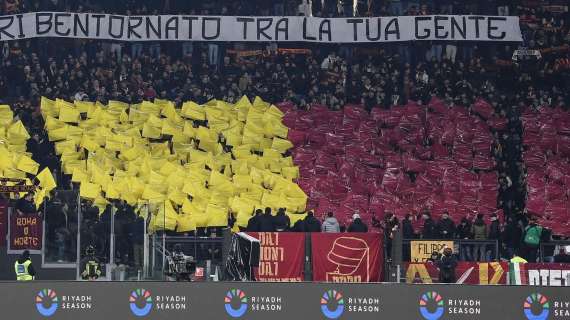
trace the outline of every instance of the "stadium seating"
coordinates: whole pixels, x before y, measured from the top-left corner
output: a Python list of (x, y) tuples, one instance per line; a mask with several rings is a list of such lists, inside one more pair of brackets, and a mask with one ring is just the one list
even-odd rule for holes
[(521, 117), (524, 129), (523, 142), (525, 148), (523, 159), (527, 168), (527, 195), (526, 206), (529, 212), (538, 216), (540, 224), (551, 229), (555, 234), (564, 235), (570, 235), (570, 215), (568, 203), (568, 191), (570, 184), (570, 166), (567, 159), (570, 155), (570, 115), (562, 110), (543, 107), (538, 110), (527, 108)]
[(314, 105), (307, 111), (296, 110), (291, 103), (278, 104), (284, 114), (283, 121), (290, 129), (288, 138), (294, 143), (293, 156), (295, 164), (300, 168), (299, 186), (309, 195), (308, 207), (315, 208), (318, 216), (330, 211), (334, 212), (341, 223), (346, 225), (354, 212), (358, 211), (365, 222), (371, 223), (373, 215), (380, 220), (387, 211), (402, 217), (408, 213), (417, 213), (430, 208), (433, 216), (438, 217), (447, 209), (456, 223), (467, 214), (497, 212), (497, 177), (494, 160), (491, 154), (492, 137), (490, 129), (503, 129), (506, 123), (504, 119), (495, 117), (491, 106), (482, 100), (475, 102), (472, 112), (463, 107), (450, 108), (434, 97), (427, 108), (411, 103), (386, 109), (374, 108), (370, 116), (362, 106), (348, 105), (341, 111), (331, 111), (324, 106)]
[(294, 181), (298, 176), (298, 168), (293, 165), (292, 158), (283, 156), (293, 144), (286, 139), (288, 130), (281, 122), (282, 113), (276, 107), (256, 98), (253, 104), (245, 97), (234, 105), (215, 100), (202, 107), (192, 101), (184, 103), (181, 109), (176, 109), (172, 102), (161, 100), (134, 105), (113, 101), (107, 105), (77, 101), (73, 103), (58, 99), (54, 101), (42, 97), (41, 109), (50, 141), (55, 142), (56, 153), (60, 155), (63, 172), (72, 176), (72, 181), (79, 184), (81, 197), (92, 201), (102, 212), (110, 200), (123, 200), (139, 209), (147, 203), (151, 209), (151, 229), (160, 230), (192, 231), (199, 227), (219, 227), (228, 225), (228, 212), (233, 212), (239, 226), (245, 226), (254, 209), (268, 207), (275, 208), (286, 207), (292, 222), (305, 216), (300, 213), (305, 211), (307, 196)]

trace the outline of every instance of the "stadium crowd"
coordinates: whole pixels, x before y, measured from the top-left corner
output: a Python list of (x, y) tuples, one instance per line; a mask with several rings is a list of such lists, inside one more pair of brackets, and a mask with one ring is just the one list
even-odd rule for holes
[[(492, 133), (495, 140), (492, 152), (497, 164), (499, 191), (496, 209), (502, 209), (504, 216), (494, 215), (488, 225), (480, 215), (464, 217), (457, 226), (445, 214), (440, 221), (432, 221), (429, 212), (408, 215), (402, 222), (390, 213), (367, 227), (356, 213), (350, 225), (340, 225), (331, 212), (325, 218), (312, 215), (292, 226), (281, 211), (272, 219), (265, 213), (257, 212), (248, 225), (247, 231), (363, 231), (384, 229), (388, 239), (397, 228), (402, 228), (405, 238), (499, 240), (502, 244), (501, 256), (507, 258), (522, 249), (529, 261), (536, 261), (536, 248), (522, 248), (525, 230), (534, 223), (533, 213), (525, 208), (527, 169), (522, 157), (524, 151), (521, 115), (527, 109), (557, 108), (567, 112), (570, 105), (570, 50), (569, 14), (546, 6), (528, 7), (508, 1), (495, 0), (458, 2), (454, 1), (358, 1), (356, 7), (326, 0), (312, 2), (312, 14), (326, 16), (452, 13), (500, 13), (520, 16), (527, 49), (541, 51), (541, 59), (526, 57), (518, 61), (511, 60), (516, 44), (456, 43), (427, 42), (384, 45), (380, 47), (333, 45), (297, 45), (290, 49), (278, 48), (276, 44), (255, 45), (214, 43), (123, 43), (87, 40), (43, 39), (3, 42), (0, 57), (0, 103), (9, 103), (33, 136), (28, 147), (35, 161), (55, 172), (60, 189), (74, 189), (70, 179), (59, 172), (60, 165), (52, 144), (47, 139), (39, 111), (40, 97), (106, 102), (112, 99), (132, 103), (158, 98), (172, 100), (179, 107), (185, 101), (192, 100), (202, 104), (214, 98), (234, 103), (243, 95), (250, 97), (261, 96), (266, 102), (292, 101), (299, 109), (308, 109), (316, 103), (337, 111), (347, 104), (359, 104), (369, 112), (375, 108), (390, 108), (415, 100), (424, 105), (436, 96), (452, 107), (468, 108), (480, 97), (493, 105), (495, 116), (506, 121), (505, 127)], [(145, 1), (146, 7), (138, 1), (42, 1), (6, 0), (2, 9), (4, 14), (46, 10), (100, 11), (102, 6), (123, 14), (184, 13), (207, 14), (290, 14), (307, 13), (309, 5), (295, 1), (279, 1), (273, 6), (265, 1)], [(72, 247), (72, 234), (77, 231), (78, 223), (73, 216), (74, 208), (62, 195), (47, 208), (48, 219), (52, 222), (47, 231), (58, 251), (56, 260), (66, 260), (64, 249)], [(123, 219), (114, 225), (118, 240), (118, 257), (139, 267), (141, 262), (142, 222), (127, 206), (119, 205)], [(96, 235), (110, 233), (110, 212), (98, 216), (86, 201), (81, 229), (97, 248), (108, 248), (107, 239)], [(477, 248), (463, 259), (494, 259), (483, 249)], [(423, 218), (423, 228), (415, 230), (411, 222)], [(545, 241), (550, 238), (549, 232), (543, 234)]]

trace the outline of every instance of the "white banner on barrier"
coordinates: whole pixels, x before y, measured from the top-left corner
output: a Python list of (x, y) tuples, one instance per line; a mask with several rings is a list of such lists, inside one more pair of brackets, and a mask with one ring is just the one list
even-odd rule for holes
[(446, 15), (351, 18), (282, 17), (195, 16), (177, 15), (131, 16), (85, 13), (39, 12), (14, 15), (0, 16), (0, 41), (4, 41), (40, 37), (58, 37), (100, 39), (126, 41), (152, 41), (163, 40), (192, 41), (274, 41), (340, 43), (365, 43), (428, 40), (461, 41), (505, 41), (518, 42), (522, 40), (518, 17)]

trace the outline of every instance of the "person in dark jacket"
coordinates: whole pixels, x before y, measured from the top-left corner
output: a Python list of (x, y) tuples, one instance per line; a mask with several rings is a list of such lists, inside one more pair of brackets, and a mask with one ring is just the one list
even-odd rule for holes
[(368, 228), (366, 224), (362, 221), (359, 214), (355, 213), (353, 216), (353, 220), (349, 227), (348, 228), (347, 232), (357, 232), (364, 233), (368, 232)]
[(260, 220), (260, 232), (273, 232), (275, 231), (274, 218), (272, 215), (271, 208), (267, 207), (266, 207), (263, 215), (261, 215)]
[[(472, 226), (471, 232), (474, 240), (487, 240), (487, 226), (483, 219), (483, 214), (478, 214)], [(477, 244), (474, 251), (473, 258), (477, 261), (482, 262), (486, 262), (486, 244)]]
[(260, 230), (260, 221), (262, 213), (262, 209), (257, 209), (254, 214), (248, 221), (247, 228), (246, 226), (246, 231), (251, 232), (259, 232)]
[(402, 226), (403, 238), (406, 239), (414, 239), (416, 235), (412, 224), (413, 218), (412, 214), (407, 214), (402, 222)]
[[(461, 221), (457, 226), (455, 235), (457, 239), (464, 240), (472, 239), (471, 229), (472, 225), (467, 217), (463, 217)], [(460, 261), (472, 261), (472, 245), (460, 244)]]
[(432, 218), (431, 219), (431, 214), (428, 212), (424, 212), (422, 216), (423, 221), (424, 219), (424, 224), (421, 236), (422, 236), (422, 239), (434, 239), (437, 237), (436, 230), (436, 225)]
[(288, 231), (290, 227), (290, 218), (286, 215), (285, 210), (284, 208), (279, 208), (277, 214), (274, 218), (273, 225), (274, 225), (275, 231), (279, 232)]
[(453, 221), (451, 220), (447, 211), (445, 211), (437, 225), (437, 229), (439, 236), (439, 238), (444, 239), (453, 239), (455, 235), (455, 225)]
[(455, 257), (452, 253), (452, 248), (445, 248), (443, 255), (440, 260), (438, 260), (436, 264), (439, 269), (439, 283), (455, 283), (456, 281), (455, 271), (457, 266), (457, 262)]
[[(501, 248), (501, 244), (500, 240), (501, 236), (501, 228), (500, 223), (498, 217), (496, 213), (493, 213), (490, 218), (491, 222), (489, 225), (487, 238), (490, 240), (495, 240), (499, 241), (498, 246), (498, 248)], [(489, 249), (491, 253), (490, 260), (494, 260), (498, 258), (498, 252), (495, 252), (495, 249), (493, 245), (489, 245), (487, 249), (488, 251)]]
[(304, 219), (300, 219), (296, 221), (291, 230), (294, 232), (306, 232), (305, 222)]
[(557, 263), (570, 263), (570, 246), (566, 246), (566, 247), (561, 248), (559, 254), (555, 255), (554, 258), (554, 262)]
[(315, 219), (314, 214), (311, 210), (310, 212), (308, 212), (307, 216), (304, 220), (305, 232), (321, 232), (321, 225), (320, 221), (316, 218)]

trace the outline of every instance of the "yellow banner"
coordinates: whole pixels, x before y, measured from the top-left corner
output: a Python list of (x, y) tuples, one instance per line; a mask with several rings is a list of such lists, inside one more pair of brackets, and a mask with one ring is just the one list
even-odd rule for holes
[(454, 243), (453, 241), (437, 241), (423, 240), (421, 241), (411, 241), (410, 248), (411, 252), (410, 256), (413, 263), (420, 262), (426, 262), (431, 256), (434, 251), (443, 254), (443, 249), (448, 247), (453, 249)]

